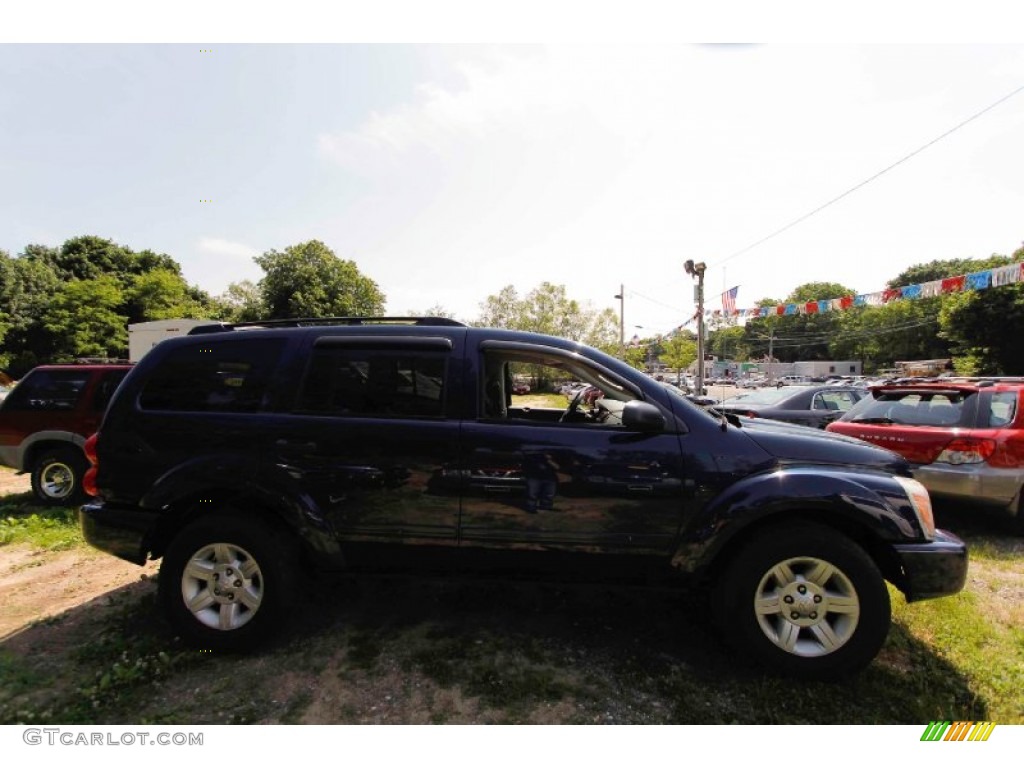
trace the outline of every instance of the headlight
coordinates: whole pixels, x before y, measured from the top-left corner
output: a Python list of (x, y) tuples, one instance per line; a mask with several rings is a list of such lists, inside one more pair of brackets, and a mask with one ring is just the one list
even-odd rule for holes
[(935, 525), (931, 502), (928, 491), (919, 481), (909, 478), (895, 476), (895, 480), (902, 486), (909, 499), (927, 539), (932, 540), (935, 534)]

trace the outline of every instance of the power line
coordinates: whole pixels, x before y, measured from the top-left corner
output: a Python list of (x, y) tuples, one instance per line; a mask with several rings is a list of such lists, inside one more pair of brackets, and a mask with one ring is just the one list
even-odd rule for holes
[[(790, 338), (781, 341), (793, 342), (779, 344), (780, 339), (776, 336), (774, 349), (785, 348), (793, 348), (803, 346), (812, 346), (834, 342), (839, 343), (895, 333), (931, 325), (938, 321), (937, 317), (921, 322), (901, 325), (879, 330), (865, 331), (857, 333), (834, 335), (813, 334), (805, 338)], [(766, 339), (758, 339), (758, 346), (765, 346)]]
[(1023, 85), (963, 121), (877, 173), (847, 190), (841, 194), (772, 233), (709, 266), (714, 267), (721, 265), (734, 258), (745, 253), (788, 230), (856, 191), (940, 141), (1024, 90)]

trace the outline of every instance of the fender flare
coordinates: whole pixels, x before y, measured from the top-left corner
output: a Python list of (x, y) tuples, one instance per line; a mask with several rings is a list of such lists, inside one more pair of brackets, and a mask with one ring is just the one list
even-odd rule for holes
[(725, 489), (707, 503), (685, 526), (671, 561), (674, 568), (691, 573), (705, 571), (730, 544), (754, 525), (768, 523), (772, 517), (797, 516), (813, 518), (821, 523), (845, 530), (855, 530), (880, 543), (925, 539), (912, 504), (894, 475), (849, 468), (802, 465), (780, 467), (746, 477)]

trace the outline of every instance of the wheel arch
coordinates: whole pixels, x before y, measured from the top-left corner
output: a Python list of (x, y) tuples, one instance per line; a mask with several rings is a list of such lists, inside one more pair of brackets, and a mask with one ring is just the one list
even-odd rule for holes
[(316, 510), (296, 499), (258, 487), (241, 488), (227, 484), (193, 488), (163, 505), (159, 521), (148, 543), (151, 558), (161, 558), (170, 544), (181, 531), (197, 521), (214, 516), (228, 516), (257, 521), (279, 534), (293, 539), (297, 546), (300, 562), (321, 561), (337, 554), (337, 544), (328, 525)]
[(75, 433), (54, 431), (37, 433), (31, 436), (22, 447), (19, 470), (29, 472), (33, 470), (35, 464), (39, 457), (49, 451), (69, 450), (77, 452), (85, 461), (84, 447), (85, 438)]
[(712, 582), (717, 581), (739, 552), (751, 542), (761, 537), (768, 531), (786, 526), (805, 524), (828, 528), (844, 536), (862, 548), (875, 563), (886, 580), (900, 587), (904, 582), (903, 570), (897, 554), (870, 526), (851, 517), (832, 514), (830, 509), (787, 509), (763, 516), (742, 527), (729, 536), (702, 567), (699, 572), (702, 579)]

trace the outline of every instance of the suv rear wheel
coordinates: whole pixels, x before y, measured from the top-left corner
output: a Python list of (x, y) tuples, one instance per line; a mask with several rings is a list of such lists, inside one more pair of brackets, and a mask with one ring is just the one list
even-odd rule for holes
[(71, 505), (81, 502), (86, 496), (82, 488), (82, 482), (87, 466), (85, 458), (74, 448), (48, 450), (43, 452), (34, 463), (31, 476), (32, 489), (37, 499), (42, 503), (48, 505)]
[(159, 588), (161, 602), (173, 627), (187, 641), (205, 650), (245, 650), (259, 644), (283, 624), (292, 600), (293, 571), (291, 549), (280, 535), (258, 521), (233, 515), (218, 515), (199, 520), (182, 530), (167, 549), (161, 566)]
[(740, 652), (753, 656), (771, 670), (794, 677), (824, 679), (837, 678), (861, 669), (873, 659), (886, 639), (891, 619), (889, 593), (877, 566), (857, 544), (832, 529), (815, 525), (797, 525), (781, 527), (755, 539), (737, 553), (719, 584), (715, 602), (718, 620), (728, 639)]

